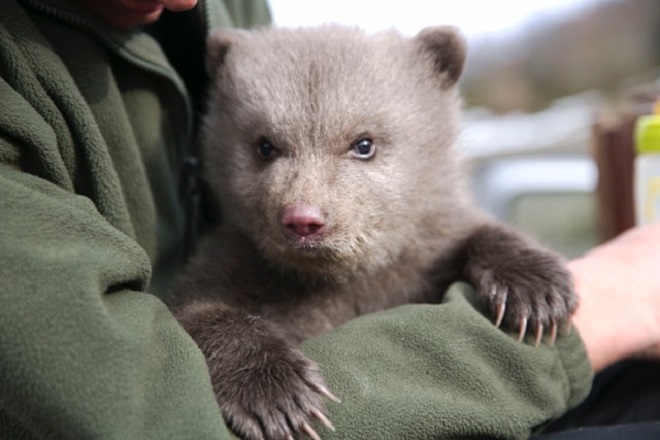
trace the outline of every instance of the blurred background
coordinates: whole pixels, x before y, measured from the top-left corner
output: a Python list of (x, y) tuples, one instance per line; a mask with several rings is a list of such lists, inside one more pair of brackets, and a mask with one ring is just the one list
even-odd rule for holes
[(634, 225), (632, 184), (634, 151), (632, 133), (636, 117), (651, 111), (660, 86), (660, 0), (519, 0), (440, 2), (413, 0), (398, 2), (335, 0), (331, 2), (314, 2), (299, 0), (270, 0), (275, 24), (281, 26), (305, 26), (330, 22), (356, 25), (370, 32), (395, 28), (405, 35), (413, 35), (426, 26), (444, 24), (457, 25), (468, 39), (468, 59), (461, 86), (465, 98), (466, 126), (460, 142), (472, 160), (472, 180), (475, 194), (479, 202), (501, 220), (518, 226), (569, 257), (580, 255), (590, 247)]

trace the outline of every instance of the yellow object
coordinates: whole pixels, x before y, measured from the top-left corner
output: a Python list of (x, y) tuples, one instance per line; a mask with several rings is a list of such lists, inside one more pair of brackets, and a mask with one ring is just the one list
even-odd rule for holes
[(660, 153), (660, 101), (657, 101), (654, 107), (654, 114), (642, 116), (638, 119), (635, 130), (635, 142), (637, 153)]
[(636, 220), (639, 225), (660, 222), (660, 101), (657, 101), (654, 108), (654, 114), (640, 117), (635, 125), (635, 145), (637, 152), (637, 156), (635, 160), (635, 198)]

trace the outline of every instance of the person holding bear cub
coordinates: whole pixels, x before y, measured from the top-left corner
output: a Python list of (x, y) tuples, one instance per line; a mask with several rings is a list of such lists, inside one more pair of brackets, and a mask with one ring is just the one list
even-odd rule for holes
[[(202, 108), (204, 40), (208, 28), (267, 24), (268, 11), (262, 2), (200, 2), (194, 10), (195, 0), (140, 1), (136, 0), (4, 0), (0, 22), (0, 161), (0, 234), (2, 282), (0, 316), (0, 436), (11, 438), (69, 437), (166, 438), (231, 438), (218, 411), (202, 354), (160, 300), (180, 264), (185, 236), (184, 205), (178, 182), (187, 181), (182, 165), (195, 140), (198, 111)], [(635, 231), (569, 264), (581, 301), (572, 321), (576, 330), (559, 336), (554, 345), (522, 344), (495, 327), (479, 308), (468, 285), (452, 286), (442, 304), (406, 306), (358, 318), (328, 334), (305, 342), (302, 350), (319, 364), (332, 391), (343, 399), (341, 404), (327, 403), (335, 433), (317, 428), (324, 438), (418, 438), (463, 436), (526, 437), (583, 400), (591, 384), (591, 374), (629, 357), (660, 357), (660, 282), (657, 272), (660, 229), (655, 226)]]

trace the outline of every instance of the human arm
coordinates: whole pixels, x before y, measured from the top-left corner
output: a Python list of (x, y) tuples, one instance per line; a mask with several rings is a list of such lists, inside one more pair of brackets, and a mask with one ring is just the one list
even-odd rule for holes
[[(8, 2), (0, 20), (0, 215), (0, 427), (1, 438), (229, 438), (214, 401), (203, 357), (161, 302), (145, 292), (152, 263), (127, 226), (131, 221), (122, 215), (121, 193), (117, 191), (116, 172), (105, 153), (102, 140), (72, 81), (16, 3)], [(96, 167), (96, 180), (84, 180), (86, 163)], [(88, 195), (76, 194), (75, 188)]]
[(222, 438), (224, 429), (213, 400), (203, 359), (192, 342), (156, 298), (143, 292), (149, 273), (149, 263), (143, 251), (126, 236), (108, 225), (85, 198), (69, 194), (38, 178), (9, 169), (3, 165), (0, 169), (0, 237), (2, 282), (0, 316), (1, 335), (0, 340), (0, 436), (21, 434), (35, 438), (49, 437), (68, 438), (183, 438), (188, 436)]
[(630, 230), (613, 240), (595, 248), (581, 258), (569, 262), (568, 266), (573, 275), (580, 300), (573, 322), (578, 329), (585, 343), (592, 366), (595, 372), (624, 359), (635, 357), (660, 358), (660, 223)]
[(470, 437), (527, 438), (534, 429), (557, 417), (583, 399), (589, 391), (591, 380), (590, 367), (581, 341), (574, 331), (560, 335), (553, 347), (545, 343), (536, 349), (531, 335), (526, 344), (517, 343), (516, 337), (496, 329), (487, 313), (478, 304), (473, 288), (458, 282), (449, 289), (441, 305), (411, 305), (359, 318), (322, 337), (305, 342), (303, 346), (305, 353), (318, 362), (329, 386), (343, 403), (328, 403), (330, 419), (338, 430), (334, 435), (318, 427), (324, 438), (405, 438), (416, 439)]
[[(175, 321), (161, 302), (144, 292), (150, 274), (150, 263), (145, 253), (132, 239), (109, 224), (98, 212), (89, 199), (71, 193), (46, 180), (18, 169), (15, 164), (3, 163), (0, 167), (0, 272), (0, 329), (0, 438), (221, 438), (228, 436), (215, 406), (203, 359), (192, 342)], [(16, 145), (2, 136), (0, 143), (3, 158), (11, 157)]]

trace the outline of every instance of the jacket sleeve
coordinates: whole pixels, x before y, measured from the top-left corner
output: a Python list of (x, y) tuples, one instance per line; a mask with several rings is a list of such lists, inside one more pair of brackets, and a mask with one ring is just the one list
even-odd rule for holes
[(410, 305), (360, 318), (350, 322), (331, 333), (303, 344), (306, 353), (318, 362), (330, 388), (343, 401), (339, 404), (328, 403), (330, 418), (337, 430), (334, 434), (318, 426), (323, 438), (379, 439), (386, 438), (427, 439), (432, 438), (528, 438), (535, 430), (579, 403), (589, 392), (592, 374), (583, 344), (574, 330), (559, 337), (553, 346), (544, 343), (537, 349), (532, 341), (518, 343), (516, 337), (495, 328), (477, 303), (473, 288), (463, 283), (456, 283), (451, 287), (441, 305)]
[(143, 249), (104, 218), (89, 199), (65, 189), (66, 183), (43, 178), (39, 174), (56, 176), (61, 164), (32, 156), (54, 149), (34, 144), (54, 142), (47, 125), (37, 112), (0, 78), (0, 262), (0, 438), (105, 438), (130, 439), (229, 438), (215, 402), (204, 360), (196, 346), (158, 299), (144, 292), (150, 276), (150, 262)]
[[(137, 244), (132, 218), (122, 200), (122, 185), (109, 158), (109, 151), (116, 153), (127, 137), (117, 136), (111, 148), (106, 147), (75, 82), (40, 31), (44, 29), (61, 40), (78, 42), (78, 34), (20, 3), (4, 0), (0, 19), (0, 438), (230, 439), (214, 397), (204, 359), (195, 344), (157, 298), (145, 292), (151, 273), (151, 263), (144, 248)], [(83, 73), (93, 72), (101, 58), (80, 50)], [(100, 75), (94, 82), (100, 88), (112, 82)], [(92, 182), (84, 173), (93, 173), (97, 178)], [(38, 29), (32, 13), (45, 28)], [(42, 2), (29, 2), (33, 6), (45, 6)], [(108, 116), (113, 122), (122, 115)], [(134, 163), (125, 159), (124, 168)], [(99, 100), (103, 93), (92, 96)]]

